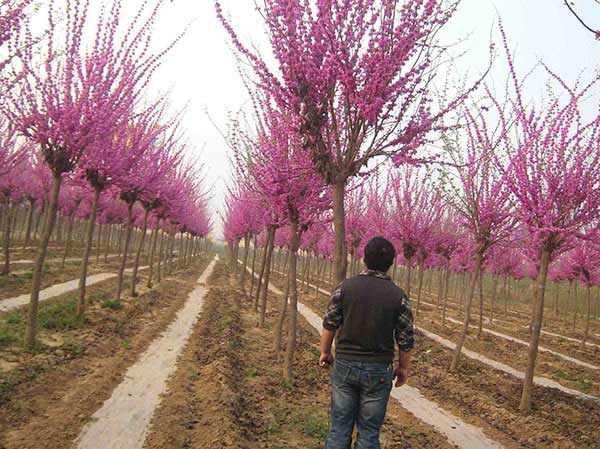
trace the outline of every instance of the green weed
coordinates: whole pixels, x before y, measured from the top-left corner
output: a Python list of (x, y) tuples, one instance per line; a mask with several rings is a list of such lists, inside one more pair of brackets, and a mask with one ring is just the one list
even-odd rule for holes
[(39, 315), (39, 323), (41, 328), (52, 330), (58, 330), (62, 331), (75, 329), (83, 327), (86, 322), (85, 318), (77, 315), (76, 310), (76, 305), (75, 300), (61, 303), (51, 304), (45, 307), (41, 308)]
[(110, 300), (104, 300), (102, 303), (102, 308), (108, 308), (112, 310), (119, 310), (123, 308), (123, 303), (119, 300), (112, 300), (108, 299)]
[(303, 425), (303, 430), (304, 434), (322, 440), (326, 438), (328, 433), (328, 423), (326, 417), (319, 415), (307, 415), (304, 420)]

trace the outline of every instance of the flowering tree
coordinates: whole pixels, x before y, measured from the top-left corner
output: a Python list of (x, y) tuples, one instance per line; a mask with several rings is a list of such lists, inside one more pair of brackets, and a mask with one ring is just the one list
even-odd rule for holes
[(543, 316), (546, 280), (550, 263), (561, 253), (572, 247), (575, 237), (595, 223), (600, 212), (600, 152), (598, 146), (600, 139), (600, 110), (594, 118), (583, 120), (582, 103), (591, 89), (596, 88), (600, 79), (596, 77), (586, 85), (571, 87), (547, 68), (547, 72), (563, 94), (552, 97), (548, 105), (525, 104), (522, 93), (523, 82), (518, 76), (504, 36), (504, 43), (514, 88), (508, 113), (515, 121), (516, 138), (507, 143), (509, 159), (505, 169), (507, 184), (516, 200), (516, 216), (524, 227), (531, 245), (537, 252), (536, 257), (532, 258), (536, 269), (536, 285), (533, 306), (533, 326), (530, 339), (527, 370), (524, 381), (520, 407), (526, 413), (531, 409), (531, 393)]
[[(38, 305), (42, 271), (48, 244), (55, 223), (60, 189), (64, 174), (71, 172), (77, 167), (82, 156), (89, 150), (110, 141), (115, 128), (128, 118), (136, 100), (162, 56), (151, 54), (147, 48), (152, 26), (162, 0), (156, 2), (147, 19), (142, 19), (145, 6), (129, 26), (122, 30), (119, 24), (122, 0), (114, 0), (109, 8), (103, 9), (96, 26), (89, 24), (89, 1), (73, 0), (64, 21), (64, 38), (59, 38), (55, 17), (57, 6), (52, 0), (48, 8), (48, 31), (43, 50), (43, 63), (39, 63), (39, 55), (31, 46), (15, 44), (15, 56), (19, 63), (11, 65), (10, 82), (17, 83), (11, 90), (4, 79), (2, 88), (8, 92), (2, 104), (3, 111), (21, 134), (40, 146), (45, 161), (52, 173), (53, 186), (48, 203), (48, 218), (45, 224), (34, 269), (25, 346), (32, 347), (35, 341)], [(84, 46), (87, 28), (93, 32), (93, 43), (89, 49)]]
[(428, 133), (441, 126), (442, 117), (464, 99), (462, 95), (437, 110), (433, 108), (431, 84), (436, 75), (442, 48), (435, 44), (435, 36), (451, 17), (458, 2), (438, 0), (372, 0), (364, 2), (321, 0), (315, 2), (280, 0), (266, 0), (259, 9), (266, 26), (273, 53), (278, 65), (278, 74), (272, 72), (262, 58), (242, 44), (223, 14), (220, 2), (215, 0), (217, 15), (239, 51), (249, 62), (258, 78), (257, 85), (271, 95), (281, 110), (294, 115), (304, 148), (318, 172), (327, 184), (332, 186), (333, 218), (336, 235), (334, 262), (337, 283), (346, 277), (346, 249), (344, 195), (348, 181), (361, 172), (374, 157), (389, 157), (397, 164), (410, 163), (420, 158), (416, 151), (428, 141)]

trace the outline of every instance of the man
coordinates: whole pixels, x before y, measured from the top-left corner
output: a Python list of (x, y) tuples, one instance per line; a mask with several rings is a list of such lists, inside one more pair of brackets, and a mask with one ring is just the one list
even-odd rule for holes
[[(398, 388), (407, 382), (410, 356), (414, 343), (412, 310), (405, 292), (395, 285), (387, 273), (395, 258), (396, 252), (392, 244), (382, 237), (374, 237), (364, 248), (364, 261), (367, 269), (358, 275), (342, 282), (332, 294), (323, 322), (321, 345), (320, 365), (327, 368), (333, 364), (331, 403), (331, 425), (325, 448), (330, 449), (350, 449), (355, 422), (358, 430), (355, 449), (380, 449), (379, 436), (394, 378)], [(396, 367), (392, 369), (394, 354), (394, 339), (399, 348), (399, 358)], [(335, 362), (330, 349), (336, 336)]]

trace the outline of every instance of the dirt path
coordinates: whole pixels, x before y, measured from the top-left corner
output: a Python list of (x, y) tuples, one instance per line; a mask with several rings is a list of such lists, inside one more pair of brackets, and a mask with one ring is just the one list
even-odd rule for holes
[[(465, 422), (456, 416), (448, 412), (423, 396), (418, 389), (405, 384), (401, 389), (392, 389), (392, 397), (400, 402), (405, 409), (424, 422), (432, 426), (439, 432), (447, 437), (449, 441), (463, 449), (494, 449), (503, 448), (501, 444), (487, 437), (481, 429)], [(298, 310), (317, 332), (321, 332), (322, 322), (320, 317), (305, 305), (298, 302)], [(269, 289), (278, 295), (282, 294), (281, 290), (270, 284)], [(248, 268), (249, 273), (253, 272)]]
[[(467, 357), (485, 364), (491, 367), (516, 377), (523, 380), (525, 373), (500, 362), (498, 362), (474, 351), (463, 348), (463, 355)], [(551, 379), (541, 376), (534, 376), (534, 384), (544, 387), (554, 388), (578, 398), (588, 400), (599, 401), (600, 398), (584, 393), (578, 390), (566, 387)], [(419, 329), (426, 337), (431, 339), (445, 347), (452, 350), (457, 346), (454, 343), (426, 329), (419, 327)], [(319, 292), (325, 295), (330, 294), (319, 287)], [(315, 286), (309, 283), (309, 287), (316, 288)], [(280, 275), (282, 273), (275, 271)]]
[[(173, 321), (188, 299), (188, 294), (197, 287), (198, 273), (204, 270), (213, 257), (201, 256), (190, 266), (172, 276), (167, 276), (151, 290), (142, 289), (137, 298), (125, 298), (120, 309), (113, 310), (96, 303), (88, 309), (86, 326), (62, 331), (59, 336), (64, 343), (56, 348), (50, 347), (40, 353), (24, 354), (19, 367), (0, 376), (0, 449), (73, 449), (73, 443), (93, 413), (97, 411), (122, 381), (125, 373)], [(111, 286), (104, 286), (102, 291), (111, 291)], [(97, 285), (91, 288), (97, 290), (102, 287)]]
[(167, 379), (175, 368), (176, 360), (186, 343), (198, 318), (203, 305), (203, 299), (207, 292), (206, 282), (216, 263), (215, 258), (198, 279), (198, 285), (189, 296), (184, 306), (178, 313), (176, 318), (159, 338), (155, 340), (137, 362), (127, 370), (123, 382), (113, 391), (112, 395), (92, 417), (90, 423), (84, 428), (76, 442), (77, 447), (81, 449), (103, 449), (109, 447), (113, 449), (134, 449), (142, 447), (150, 420), (163, 392)]

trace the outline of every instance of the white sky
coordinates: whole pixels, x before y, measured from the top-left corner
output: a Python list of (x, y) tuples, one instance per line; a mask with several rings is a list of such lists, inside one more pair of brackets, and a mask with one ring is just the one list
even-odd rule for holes
[[(215, 217), (215, 235), (221, 236), (221, 225), (216, 212), (221, 211), (229, 169), (229, 151), (218, 132), (208, 118), (207, 113), (225, 130), (228, 111), (237, 111), (248, 97), (239, 78), (227, 35), (216, 19), (213, 0), (174, 0), (165, 6), (155, 29), (155, 43), (168, 43), (190, 23), (189, 30), (183, 39), (167, 56), (162, 66), (155, 75), (153, 89), (171, 90), (173, 107), (180, 108), (187, 104), (188, 108), (184, 123), (190, 141), (200, 151), (204, 146), (203, 157), (207, 164), (209, 182), (214, 185), (212, 205)], [(498, 17), (502, 18), (511, 46), (516, 52), (517, 64), (523, 74), (541, 59), (566, 80), (574, 80), (584, 68), (598, 69), (600, 65), (600, 42), (595, 40), (592, 34), (583, 29), (563, 4), (563, 0), (464, 0), (443, 35), (443, 41), (448, 43), (468, 38), (460, 48), (468, 52), (459, 62), (459, 67), (475, 76), (487, 65), (490, 32), (493, 31), (496, 42), (500, 43), (495, 22)], [(268, 53), (261, 21), (254, 8), (254, 0), (222, 0), (223, 7), (244, 43), (253, 42), (264, 54)], [(592, 25), (600, 26), (600, 6), (592, 0), (576, 0), (575, 5)], [(134, 14), (141, 0), (128, 0), (124, 11), (126, 16)], [(505, 71), (500, 62), (493, 75), (500, 81), (504, 81)], [(543, 88), (543, 80), (539, 80), (540, 93)], [(128, 23), (130, 17), (125, 17), (121, 22)]]

